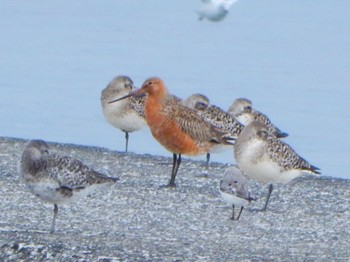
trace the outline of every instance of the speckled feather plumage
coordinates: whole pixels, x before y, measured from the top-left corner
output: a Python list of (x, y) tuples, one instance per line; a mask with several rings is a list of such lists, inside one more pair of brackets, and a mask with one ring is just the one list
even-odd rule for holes
[(101, 174), (93, 170), (84, 164), (79, 160), (72, 158), (68, 156), (63, 156), (55, 154), (49, 154), (34, 162), (36, 169), (34, 176), (38, 178), (46, 177), (58, 182), (60, 186), (67, 187), (71, 189), (79, 188), (79, 189), (95, 184), (99, 184), (108, 182), (112, 181), (112, 179)]
[(205, 142), (228, 144), (231, 144), (224, 138), (229, 136), (230, 134), (221, 131), (213, 125), (206, 123), (195, 111), (188, 108), (184, 106), (170, 96), (165, 98), (163, 102), (162, 112), (161, 113), (167, 116), (172, 116), (174, 121), (178, 124), (179, 128), (191, 137), (195, 139), (198, 143)]
[(206, 110), (202, 111), (198, 111), (198, 114), (203, 117), (204, 120), (208, 122), (217, 127), (228, 132), (234, 137), (238, 137), (238, 136), (243, 129), (245, 127), (239, 123), (236, 119), (218, 107), (213, 105), (210, 105)]
[[(264, 114), (252, 108), (252, 102), (249, 100), (244, 98), (240, 98), (235, 100), (228, 110), (228, 113), (233, 116), (244, 125), (247, 125), (253, 121), (256, 121), (261, 123), (265, 125), (270, 133), (275, 135), (276, 137), (281, 138), (288, 136), (288, 134), (284, 132), (283, 132), (271, 122), (269, 118)], [(244, 122), (242, 122), (243, 120), (244, 118)]]
[(39, 140), (33, 140), (26, 148), (23, 152), (21, 162), (21, 172), (26, 183), (31, 184), (39, 184), (42, 180), (53, 185), (57, 185), (57, 188), (62, 187), (73, 190), (78, 189), (80, 190), (92, 185), (105, 183), (115, 181), (116, 179), (104, 175), (95, 171), (84, 164), (81, 161), (68, 156), (63, 156), (56, 154), (52, 154), (48, 153), (47, 148), (45, 153), (37, 146), (45, 146), (46, 142)]
[(128, 105), (128, 109), (133, 110), (137, 113), (140, 117), (145, 118), (144, 109), (146, 99), (146, 95), (141, 95), (143, 96), (130, 97), (130, 102)]
[(265, 151), (271, 159), (275, 162), (281, 167), (281, 171), (289, 170), (294, 169), (299, 169), (307, 172), (308, 171), (311, 173), (318, 174), (317, 168), (308, 163), (306, 160), (301, 157), (287, 144), (278, 139), (271, 135), (266, 140), (265, 147)]
[(196, 111), (196, 113), (200, 116), (207, 122), (223, 132), (230, 133), (233, 138), (237, 138), (240, 133), (244, 127), (242, 124), (231, 115), (220, 108), (214, 105), (210, 105), (209, 100), (205, 95), (199, 94), (194, 94), (189, 97), (185, 100), (183, 102), (184, 105)]
[(253, 109), (252, 112), (253, 117), (254, 121), (257, 121), (261, 123), (265, 124), (268, 130), (271, 134), (275, 134), (278, 137), (283, 137), (287, 136), (287, 134), (283, 132), (271, 122), (269, 118), (264, 114), (258, 111)]
[[(301, 157), (287, 144), (274, 136), (273, 134), (269, 133), (268, 128), (262, 123), (254, 121), (247, 126), (235, 143), (235, 150), (234, 152), (237, 163), (244, 161), (250, 161), (253, 166), (261, 161), (265, 161), (266, 158), (277, 164), (281, 172), (292, 170), (297, 170), (309, 172), (315, 174), (319, 174), (318, 168), (309, 164), (306, 160)], [(250, 159), (246, 159), (248, 150), (252, 152), (248, 155)], [(258, 147), (252, 146), (255, 144), (259, 145)]]

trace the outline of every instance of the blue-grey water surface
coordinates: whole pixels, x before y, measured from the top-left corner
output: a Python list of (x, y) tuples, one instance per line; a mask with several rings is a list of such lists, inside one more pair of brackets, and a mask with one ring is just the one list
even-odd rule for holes
[[(73, 1), (21, 1), (3, 0), (0, 4), (0, 50), (1, 54), (0, 73), (0, 135), (23, 138), (40, 138), (51, 141), (99, 146), (122, 151), (124, 147), (124, 135), (107, 123), (103, 117), (99, 100), (101, 91), (115, 75), (128, 74), (139, 87), (148, 76), (159, 76), (164, 80), (171, 93), (183, 98), (199, 92), (207, 95), (214, 104), (226, 110), (235, 98), (244, 97), (251, 99), (255, 108), (267, 114), (278, 127), (291, 135), (286, 140), (297, 152), (311, 163), (321, 168), (323, 175), (350, 178), (349, 169), (350, 143), (347, 137), (350, 129), (349, 112), (350, 82), (350, 2), (343, 0), (300, 1), (242, 0), (233, 6), (226, 19), (218, 23), (197, 20), (196, 10), (201, 1), (191, 0), (166, 1), (158, 0), (141, 1), (137, 0)], [(148, 129), (131, 134), (129, 148), (132, 152), (172, 156), (154, 140)], [(234, 163), (232, 151), (211, 156), (214, 162)]]

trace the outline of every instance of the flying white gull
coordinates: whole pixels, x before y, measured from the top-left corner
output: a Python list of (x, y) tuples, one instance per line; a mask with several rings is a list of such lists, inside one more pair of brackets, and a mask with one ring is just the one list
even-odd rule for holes
[(199, 20), (203, 20), (205, 18), (211, 21), (216, 22), (223, 20), (226, 16), (228, 14), (229, 10), (234, 3), (238, 1), (239, 0), (202, 0), (203, 4), (202, 5), (199, 9), (198, 12), (199, 16)]

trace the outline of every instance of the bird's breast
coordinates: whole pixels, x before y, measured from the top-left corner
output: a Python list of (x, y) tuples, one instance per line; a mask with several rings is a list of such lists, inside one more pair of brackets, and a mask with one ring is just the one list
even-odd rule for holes
[(171, 113), (173, 111), (169, 111), (170, 113), (164, 113), (163, 108), (159, 105), (154, 105), (150, 106), (149, 103), (145, 108), (145, 115), (147, 123), (150, 129), (152, 134), (157, 141), (161, 144), (169, 151), (176, 154), (195, 155), (204, 154), (209, 150), (210, 144), (209, 142), (205, 143), (200, 143), (186, 133), (182, 130), (180, 124), (176, 121), (174, 116)]

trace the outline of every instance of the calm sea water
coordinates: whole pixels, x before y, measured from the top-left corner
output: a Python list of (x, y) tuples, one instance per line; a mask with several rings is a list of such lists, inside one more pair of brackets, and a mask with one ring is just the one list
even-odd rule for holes
[[(324, 175), (337, 177), (350, 178), (350, 143), (347, 137), (350, 129), (349, 112), (350, 82), (350, 2), (325, 0), (315, 1), (260, 1), (242, 0), (235, 4), (227, 18), (220, 23), (197, 20), (196, 10), (201, 1), (178, 0), (174, 1), (151, 0), (142, 3), (138, 0), (102, 1), (22, 1), (2, 0), (0, 4), (0, 50), (1, 54), (0, 73), (0, 135), (23, 138), (40, 138), (51, 141), (100, 146), (122, 151), (124, 147), (124, 134), (109, 125), (103, 118), (99, 99), (101, 91), (115, 75), (128, 74), (139, 87), (148, 76), (158, 76), (164, 79), (170, 92), (182, 98), (198, 92), (208, 95), (212, 103), (225, 109), (239, 96), (251, 99), (255, 107), (268, 115), (279, 128), (291, 135), (285, 140), (302, 156), (315, 165), (321, 168)], [(172, 156), (153, 139), (148, 130), (131, 134), (129, 148), (132, 152)], [(232, 151), (211, 155), (214, 162), (234, 163)]]

